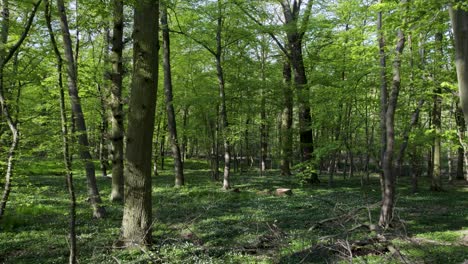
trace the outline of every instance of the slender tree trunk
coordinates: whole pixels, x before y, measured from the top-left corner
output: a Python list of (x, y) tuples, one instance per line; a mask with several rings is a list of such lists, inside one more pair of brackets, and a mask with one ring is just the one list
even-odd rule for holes
[(395, 177), (397, 178), (401, 176), (401, 171), (404, 159), (406, 148), (407, 150), (409, 140), (409, 136), (412, 129), (413, 128), (417, 125), (419, 118), (420, 109), (421, 109), (424, 103), (424, 99), (421, 99), (412, 114), (411, 119), (409, 126), (403, 133), (403, 142), (401, 143), (397, 159), (396, 160), (396, 168), (395, 173), (396, 173)]
[(281, 159), (280, 163), (281, 171), (281, 175), (285, 175), (288, 176), (292, 174), (290, 168), (291, 164), (292, 148), (292, 135), (293, 111), (293, 99), (291, 85), (291, 68), (290, 63), (286, 60), (283, 64), (283, 82), (284, 80), (283, 89), (283, 108), (281, 118)]
[[(381, 139), (381, 154), (380, 159), (381, 165), (383, 168), (383, 161), (387, 143), (386, 128), (386, 117), (388, 97), (388, 89), (387, 84), (388, 84), (386, 72), (387, 63), (386, 62), (386, 55), (385, 51), (386, 45), (382, 30), (382, 12), (378, 12), (378, 23), (377, 23), (379, 38), (380, 69), (380, 102), (381, 106), (380, 117)], [(383, 195), (383, 181), (384, 177), (382, 175), (381, 179), (382, 191)], [(381, 2), (382, 0), (378, 1)]]
[[(158, 121), (158, 126), (157, 124), (156, 134), (153, 144), (153, 174), (154, 176), (158, 176), (158, 165), (157, 165), (159, 158), (159, 149), (161, 130), (161, 123), (163, 123), (163, 119), (162, 117), (163, 113), (159, 114), (159, 113), (156, 114), (156, 118)], [(164, 112), (164, 111), (165, 110), (161, 111)]]
[(262, 84), (261, 93), (261, 103), (260, 118), (261, 122), (260, 131), (260, 146), (261, 150), (260, 161), (260, 174), (263, 175), (266, 169), (267, 156), (268, 152), (268, 129), (266, 107), (266, 66), (266, 48), (262, 44), (259, 58), (261, 63), (261, 67), (260, 71)]
[(413, 150), (411, 158), (412, 168), (412, 182), (411, 180), (412, 192), (413, 194), (418, 192), (418, 180), (421, 175), (422, 169), (422, 163), (419, 159), (418, 150), (417, 152), (417, 147), (414, 147)]
[(16, 150), (19, 144), (19, 131), (17, 125), (10, 112), (10, 105), (5, 97), (4, 84), (4, 70), (6, 65), (11, 59), (20, 47), (27, 36), (32, 25), (36, 13), (42, 0), (38, 0), (34, 5), (33, 12), (29, 15), (26, 26), (21, 36), (13, 46), (6, 51), (5, 47), (8, 41), (10, 16), (9, 7), (9, 0), (1, 0), (2, 11), (1, 14), (2, 19), (1, 23), (0, 44), (4, 48), (0, 49), (0, 111), (3, 115), (12, 135), (11, 144), (8, 152), (7, 159), (5, 177), (5, 184), (1, 201), (0, 202), (0, 220), (3, 217), (11, 189), (11, 184), (14, 170)]
[(133, 71), (132, 86), (129, 105), (127, 143), (127, 149), (125, 157), (125, 179), (124, 208), (122, 224), (122, 235), (121, 240), (125, 246), (129, 247), (150, 245), (152, 241), (152, 202), (151, 165), (152, 143), (157, 95), (158, 75), (158, 53), (159, 1), (154, 0), (136, 2), (134, 10), (133, 55), (134, 64)]
[[(442, 124), (441, 120), (442, 112), (442, 106), (441, 87), (439, 83), (435, 82), (434, 96), (433, 111), (432, 110), (433, 118), (433, 126), (435, 130), (435, 135), (433, 145), (433, 163), (434, 163), (430, 189), (433, 191), (442, 191), (441, 170), (441, 134)], [(437, 46), (441, 47), (440, 45), (442, 41), (442, 33), (436, 33), (435, 40)]]
[[(405, 37), (403, 32), (400, 28), (397, 33), (398, 41), (396, 47), (396, 52), (393, 64), (393, 76), (391, 93), (387, 103), (381, 107), (385, 109), (385, 137), (386, 141), (385, 150), (383, 154), (382, 166), (383, 170), (383, 197), (379, 221), (379, 225), (385, 227), (389, 226), (393, 219), (393, 214), (395, 199), (396, 178), (393, 169), (394, 135), (394, 119), (401, 82), (400, 67), (401, 69), (401, 57), (405, 43)], [(379, 13), (379, 31), (381, 28), (381, 13)]]
[(162, 28), (163, 48), (163, 60), (164, 78), (164, 82), (165, 100), (168, 124), (168, 128), (170, 136), (171, 145), (173, 158), (174, 158), (175, 182), (175, 187), (180, 187), (184, 185), (184, 178), (182, 158), (177, 135), (176, 123), (176, 119), (175, 114), (173, 103), (172, 80), (170, 58), (170, 42), (169, 29), (167, 17), (167, 8), (165, 4), (161, 1), (161, 24)]
[(108, 149), (107, 145), (108, 133), (108, 124), (107, 111), (105, 95), (100, 84), (97, 84), (98, 91), (100, 98), (100, 104), (101, 110), (100, 108), (101, 122), (100, 126), (99, 145), (99, 155), (100, 167), (103, 177), (107, 177), (107, 170), (109, 166), (108, 157)]
[(54, 53), (56, 57), (57, 63), (58, 81), (60, 97), (60, 109), (61, 123), (62, 139), (63, 157), (66, 174), (66, 179), (68, 188), (70, 203), (69, 230), (70, 248), (69, 263), (73, 264), (77, 263), (77, 254), (76, 231), (76, 201), (74, 184), (73, 180), (72, 165), (70, 150), (68, 127), (68, 123), (65, 105), (65, 99), (63, 83), (63, 60), (59, 50), (51, 24), (51, 14), (49, 0), (45, 0), (45, 14), (46, 22)]
[(80, 156), (83, 161), (84, 160), (88, 187), (88, 191), (90, 202), (93, 208), (93, 216), (96, 218), (103, 218), (105, 215), (105, 208), (101, 204), (101, 200), (97, 186), (95, 174), (95, 167), (89, 149), (88, 134), (78, 91), (76, 71), (77, 67), (73, 55), (72, 45), (66, 12), (64, 2), (63, 0), (57, 0), (57, 5), (59, 10), (65, 55), (65, 61), (67, 65), (68, 81), (68, 88), (71, 104), (72, 111), (74, 114), (74, 121), (78, 134), (78, 140), (80, 147)]
[(226, 105), (225, 88), (225, 82), (223, 69), (222, 64), (222, 30), (223, 22), (221, 2), (218, 0), (218, 16), (217, 21), (216, 44), (217, 42), (215, 56), (218, 81), (219, 87), (220, 105), (221, 109), (220, 113), (222, 133), (223, 133), (224, 155), (223, 189), (227, 190), (231, 188), (230, 179), (230, 152), (231, 146), (228, 137), (228, 121)]
[(463, 110), (459, 107), (458, 103), (458, 99), (454, 107), (455, 109), (455, 120), (457, 128), (457, 132), (459, 141), (459, 146), (457, 150), (457, 164), (456, 179), (464, 179), (464, 166), (465, 148), (466, 144), (464, 142), (464, 136), (466, 132), (466, 127), (463, 115)]
[(112, 162), (112, 188), (110, 200), (114, 202), (122, 202), (124, 195), (124, 166), (123, 162), (124, 152), (124, 125), (123, 121), (124, 117), (123, 109), (122, 96), (123, 64), (122, 58), (123, 48), (123, 30), (124, 26), (123, 19), (123, 0), (112, 0), (113, 10), (113, 28), (112, 43), (111, 60), (112, 66), (110, 99), (111, 117), (111, 128), (110, 137), (112, 146), (111, 150)]
[(182, 142), (181, 151), (182, 161), (184, 162), (187, 157), (187, 146), (188, 142), (187, 131), (189, 108), (190, 106), (188, 105), (184, 107), (183, 112), (183, 130), (184, 132), (182, 138)]

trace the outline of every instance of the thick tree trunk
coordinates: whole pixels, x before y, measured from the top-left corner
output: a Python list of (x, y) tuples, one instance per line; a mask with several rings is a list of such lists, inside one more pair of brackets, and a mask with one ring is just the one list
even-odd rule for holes
[(292, 146), (292, 136), (293, 112), (293, 93), (291, 87), (291, 68), (290, 63), (286, 60), (283, 64), (283, 108), (281, 116), (281, 159), (280, 164), (281, 170), (281, 175), (285, 175), (287, 176), (291, 175), (291, 171), (290, 166), (291, 166)]
[(465, 122), (468, 122), (468, 11), (461, 9), (455, 9), (450, 5), (449, 10), (451, 19), (454, 36), (455, 46), (455, 62), (456, 66), (459, 90), (461, 107), (463, 111), (464, 115)]
[(105, 215), (105, 210), (103, 206), (101, 206), (101, 200), (97, 186), (95, 174), (95, 167), (89, 149), (89, 144), (87, 130), (79, 95), (78, 91), (76, 70), (77, 68), (73, 54), (72, 45), (66, 12), (64, 2), (63, 0), (57, 0), (57, 5), (59, 10), (65, 55), (65, 61), (67, 65), (68, 81), (68, 88), (71, 104), (71, 108), (74, 115), (73, 123), (76, 125), (76, 129), (78, 133), (78, 142), (80, 146), (80, 158), (84, 161), (86, 173), (89, 199), (93, 209), (93, 216), (96, 218), (103, 218)]
[[(298, 94), (299, 122), (300, 140), (301, 158), (303, 162), (311, 161), (313, 157), (313, 144), (312, 121), (309, 98), (309, 89), (307, 85), (307, 78), (304, 63), (302, 49), (302, 41), (305, 33), (298, 23), (298, 19), (300, 12), (300, 6), (301, 4), (295, 1), (293, 3), (293, 8), (291, 8), (290, 1), (284, 0), (281, 3), (285, 20), (285, 24), (288, 29), (286, 33), (289, 53), (288, 54), (293, 71), (295, 88)], [(302, 27), (308, 22), (308, 15), (310, 15), (310, 9), (313, 1), (310, 1), (305, 12), (306, 14)], [(318, 175), (315, 173), (311, 173), (310, 178), (310, 182), (315, 183), (319, 182)]]
[(184, 185), (184, 178), (182, 158), (178, 140), (176, 125), (176, 120), (174, 108), (173, 103), (172, 80), (170, 58), (170, 42), (169, 29), (167, 17), (167, 8), (165, 4), (161, 2), (161, 20), (163, 44), (163, 60), (164, 78), (164, 82), (165, 100), (168, 124), (168, 128), (170, 136), (171, 145), (172, 153), (174, 161), (175, 181), (175, 186), (180, 187)]
[[(468, 11), (461, 9), (455, 9), (451, 6), (449, 6), (449, 13), (451, 18), (455, 44), (455, 62), (456, 66), (461, 108), (463, 112), (465, 124), (465, 128), (468, 121)], [(468, 153), (467, 144), (464, 140), (464, 136), (459, 133), (462, 144), (464, 148), (465, 164), (468, 164)], [(468, 172), (464, 177), (468, 182)], [(468, 171), (468, 165), (466, 169)]]
[(124, 45), (123, 44), (123, 29), (124, 25), (123, 20), (123, 0), (113, 0), (113, 24), (112, 47), (111, 60), (112, 66), (110, 99), (111, 117), (111, 128), (110, 137), (112, 146), (111, 150), (112, 162), (112, 189), (110, 199), (111, 201), (120, 202), (123, 200), (124, 192), (124, 166), (123, 162), (124, 152), (124, 134), (122, 93), (123, 67), (122, 54)]
[(122, 238), (123, 245), (128, 247), (149, 245), (152, 241), (152, 209), (151, 160), (152, 148), (158, 79), (158, 28), (159, 16), (158, 9), (159, 1), (154, 0), (136, 2), (134, 10), (134, 26), (133, 37), (134, 41), (133, 52), (133, 58), (134, 62), (132, 84), (129, 106), (127, 141), (127, 150), (125, 156), (125, 177), (124, 208), (122, 224)]
[[(466, 124), (464, 118), (462, 109), (457, 105), (456, 110), (455, 116), (457, 127), (457, 133), (460, 146), (459, 145), (458, 151), (457, 174), (457, 179), (461, 179), (465, 178), (468, 182), (468, 145), (466, 141)], [(465, 166), (465, 171), (464, 169)]]
[(51, 13), (49, 4), (49, 0), (45, 0), (45, 17), (48, 30), (52, 45), (57, 61), (58, 81), (60, 97), (60, 111), (61, 123), (62, 139), (63, 157), (66, 174), (66, 178), (70, 201), (69, 232), (70, 246), (69, 263), (73, 264), (77, 263), (77, 253), (76, 230), (76, 199), (73, 179), (71, 155), (69, 149), (70, 149), (67, 117), (66, 113), (64, 89), (63, 84), (63, 60), (59, 50), (51, 24)]
[[(3, 115), (10, 130), (12, 138), (10, 147), (8, 152), (7, 159), (5, 177), (5, 184), (3, 194), (0, 203), (0, 219), (3, 217), (11, 189), (11, 184), (13, 176), (15, 161), (15, 156), (19, 141), (19, 132), (16, 121), (14, 121), (10, 111), (10, 105), (5, 97), (4, 84), (4, 70), (6, 65), (14, 55), (22, 44), (28, 34), (39, 6), (42, 0), (38, 0), (34, 5), (34, 9), (28, 18), (26, 26), (22, 34), (16, 43), (12, 47), (7, 50), (4, 48), (0, 49), (0, 111)], [(0, 42), (0, 46), (6, 46), (8, 41), (10, 17), (9, 6), (9, 0), (2, 0), (0, 3), (2, 7), (1, 15), (2, 19), (1, 23)]]

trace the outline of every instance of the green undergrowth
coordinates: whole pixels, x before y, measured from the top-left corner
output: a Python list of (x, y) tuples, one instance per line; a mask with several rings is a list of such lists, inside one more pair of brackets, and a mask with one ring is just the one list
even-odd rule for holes
[[(205, 162), (197, 160), (186, 161), (186, 187), (175, 188), (169, 159), (166, 169), (153, 179), (153, 209), (155, 220), (153, 228), (154, 245), (148, 249), (119, 250), (112, 247), (119, 235), (121, 222), (122, 205), (108, 203), (111, 181), (98, 175), (98, 183), (108, 214), (107, 218), (102, 220), (92, 219), (86, 193), (86, 181), (82, 171), (75, 171), (75, 180), (77, 192), (77, 224), (79, 257), (80, 263), (324, 263), (349, 262), (351, 256), (354, 263), (399, 263), (405, 261), (412, 263), (462, 263), (468, 259), (467, 241), (468, 237), (467, 224), (468, 208), (466, 201), (468, 190), (466, 185), (445, 185), (445, 191), (438, 193), (430, 192), (427, 179), (421, 179), (420, 193), (412, 194), (408, 178), (399, 179), (398, 196), (395, 214), (397, 225), (391, 243), (402, 254), (403, 258), (397, 258), (389, 252), (362, 254), (356, 251), (352, 256), (340, 253), (340, 249), (333, 246), (345, 241), (352, 242), (375, 236), (374, 232), (357, 228), (354, 232), (345, 233), (351, 228), (361, 224), (372, 224), (378, 219), (380, 194), (379, 180), (375, 175), (367, 185), (361, 188), (359, 177), (344, 180), (336, 178), (333, 189), (326, 182), (327, 176), (321, 176), (322, 183), (315, 185), (304, 185), (295, 177), (280, 176), (278, 171), (270, 171), (261, 177), (257, 171), (233, 173), (232, 184), (239, 191), (221, 191), (221, 182), (212, 182)], [(67, 228), (68, 224), (68, 197), (60, 162), (31, 162), (19, 163), (5, 217), (0, 224), (0, 263), (66, 263), (68, 258)], [(278, 188), (292, 188), (292, 196), (275, 196), (274, 191)], [(317, 225), (321, 220), (333, 218), (337, 220)], [(348, 221), (347, 216), (355, 211), (357, 216)]]

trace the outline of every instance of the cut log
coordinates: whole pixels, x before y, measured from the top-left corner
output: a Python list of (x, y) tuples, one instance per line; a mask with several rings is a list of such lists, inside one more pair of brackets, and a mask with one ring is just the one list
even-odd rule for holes
[(283, 188), (279, 188), (277, 189), (276, 190), (276, 195), (279, 196), (283, 196), (288, 195), (288, 196), (292, 195), (292, 191), (291, 189)]

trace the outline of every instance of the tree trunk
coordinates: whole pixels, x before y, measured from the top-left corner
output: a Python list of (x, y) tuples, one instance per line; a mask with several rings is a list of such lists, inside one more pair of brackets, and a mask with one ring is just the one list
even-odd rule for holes
[(167, 8), (165, 3), (161, 2), (161, 24), (162, 28), (163, 48), (163, 60), (164, 78), (164, 82), (165, 100), (168, 124), (168, 128), (170, 136), (171, 145), (173, 158), (174, 158), (175, 182), (175, 187), (180, 187), (184, 185), (183, 165), (177, 134), (175, 113), (173, 103), (172, 80), (170, 58), (170, 42), (169, 29), (167, 17)]
[(259, 59), (260, 59), (261, 67), (260, 71), (262, 84), (261, 85), (261, 92), (260, 97), (261, 95), (260, 116), (261, 123), (260, 130), (260, 146), (261, 150), (260, 161), (260, 174), (263, 175), (266, 169), (267, 156), (268, 152), (268, 129), (266, 107), (266, 85), (267, 87), (266, 80), (266, 60), (267, 52), (265, 47), (262, 44), (260, 50), (261, 48)]
[(123, 46), (123, 29), (124, 25), (123, 20), (123, 0), (113, 0), (113, 28), (112, 45), (111, 60), (112, 66), (110, 99), (111, 117), (111, 128), (110, 137), (112, 146), (111, 150), (112, 162), (112, 189), (110, 199), (113, 202), (120, 202), (123, 200), (124, 192), (124, 166), (123, 162), (124, 152), (124, 134), (122, 93), (123, 65), (122, 59)]
[[(385, 109), (385, 142), (386, 140), (385, 150), (383, 154), (382, 166), (383, 172), (383, 197), (381, 211), (379, 221), (379, 225), (383, 227), (388, 227), (393, 219), (393, 214), (395, 199), (395, 175), (393, 169), (394, 135), (394, 119), (401, 82), (400, 67), (401, 69), (401, 56), (404, 48), (405, 38), (403, 31), (399, 29), (397, 34), (398, 40), (396, 47), (396, 52), (393, 64), (393, 76), (391, 93), (387, 103), (381, 106)], [(379, 31), (381, 28), (381, 13), (379, 13)]]
[(463, 110), (459, 107), (458, 103), (458, 99), (454, 107), (455, 109), (455, 120), (457, 128), (457, 132), (459, 141), (459, 146), (457, 150), (457, 160), (456, 179), (461, 180), (465, 179), (464, 178), (464, 163), (465, 151), (464, 136), (466, 132), (466, 127), (463, 115)]
[(100, 84), (97, 84), (98, 91), (100, 98), (100, 104), (101, 110), (100, 108), (101, 122), (100, 126), (99, 147), (99, 155), (100, 167), (103, 177), (107, 177), (107, 170), (109, 166), (108, 157), (108, 149), (107, 145), (108, 133), (108, 126), (107, 111), (105, 95)]
[(154, 0), (136, 2), (134, 10), (133, 53), (134, 66), (133, 71), (132, 86), (129, 105), (127, 141), (127, 150), (125, 156), (125, 177), (124, 208), (122, 224), (122, 235), (121, 240), (124, 246), (130, 247), (151, 245), (152, 239), (152, 193), (151, 176), (152, 148), (158, 79), (158, 39), (159, 16), (158, 9), (159, 1)]
[(424, 103), (424, 99), (421, 99), (412, 114), (410, 123), (408, 127), (403, 133), (403, 141), (400, 146), (400, 148), (397, 159), (395, 160), (397, 161), (395, 173), (396, 173), (395, 177), (397, 178), (401, 176), (401, 171), (404, 159), (405, 153), (405, 152), (408, 146), (409, 136), (412, 129), (413, 128), (417, 125), (419, 118), (420, 109), (421, 109)]
[[(289, 53), (288, 53), (294, 76), (294, 82), (296, 90), (298, 94), (299, 122), (300, 140), (301, 158), (303, 162), (311, 161), (313, 157), (313, 144), (312, 121), (309, 98), (309, 89), (307, 85), (307, 78), (304, 63), (302, 49), (302, 43), (305, 32), (304, 30), (299, 28), (298, 19), (300, 12), (300, 4), (295, 0), (293, 3), (293, 8), (291, 9), (290, 1), (284, 0), (281, 3), (285, 20), (285, 24), (288, 29), (286, 33)], [(310, 1), (307, 6), (306, 15), (302, 25), (303, 28), (308, 21), (308, 17), (307, 13), (310, 12), (311, 5), (313, 1)], [(310, 182), (315, 183), (319, 182), (318, 175), (315, 173), (311, 173), (310, 178)]]
[(462, 108), (464, 115), (465, 122), (468, 122), (468, 11), (461, 9), (462, 8), (456, 9), (449, 5), (449, 11), (451, 19), (454, 36), (455, 46), (455, 62), (456, 66), (461, 108)]
[(226, 105), (225, 90), (225, 85), (224, 74), (222, 66), (222, 30), (223, 20), (221, 8), (221, 2), (218, 0), (218, 16), (217, 21), (216, 44), (216, 50), (215, 54), (217, 74), (219, 87), (220, 105), (221, 109), (220, 113), (221, 123), (221, 127), (223, 135), (224, 153), (224, 162), (223, 185), (222, 189), (227, 190), (231, 188), (230, 179), (230, 150), (231, 146), (228, 137), (228, 121)]
[(286, 60), (283, 64), (283, 78), (284, 82), (283, 87), (283, 108), (281, 116), (281, 159), (280, 163), (281, 171), (281, 175), (285, 175), (288, 176), (292, 174), (290, 168), (291, 164), (292, 148), (292, 135), (293, 111), (293, 99), (291, 85), (291, 68), (290, 63)]
[(52, 45), (57, 61), (58, 81), (60, 97), (60, 108), (61, 124), (62, 138), (63, 158), (65, 167), (67, 184), (70, 202), (69, 230), (70, 248), (69, 263), (73, 264), (77, 263), (77, 254), (76, 231), (76, 201), (72, 170), (72, 163), (69, 148), (69, 139), (67, 115), (66, 114), (65, 99), (63, 83), (63, 73), (62, 69), (63, 65), (63, 60), (58, 47), (51, 24), (51, 13), (49, 4), (49, 0), (45, 0), (45, 14), (46, 22)]
[[(441, 170), (441, 134), (442, 124), (441, 120), (442, 112), (442, 106), (441, 87), (439, 82), (435, 82), (434, 94), (433, 99), (434, 100), (432, 113), (433, 125), (435, 131), (435, 135), (433, 145), (433, 163), (434, 163), (430, 189), (433, 191), (442, 191)], [(442, 37), (442, 33), (436, 33), (435, 38), (436, 46), (441, 48)], [(438, 57), (437, 61), (441, 61), (440, 56), (435, 55)]]
[(5, 97), (4, 84), (4, 70), (6, 65), (17, 51), (24, 41), (28, 34), (39, 6), (41, 4), (41, 0), (39, 0), (34, 4), (34, 8), (28, 19), (24, 30), (21, 36), (13, 46), (6, 51), (5, 47), (8, 41), (10, 16), (9, 7), (9, 0), (2, 0), (0, 3), (2, 7), (1, 18), (2, 16), (0, 38), (0, 44), (3, 48), (0, 51), (0, 110), (3, 115), (12, 134), (11, 144), (8, 153), (7, 158), (5, 178), (5, 184), (3, 194), (0, 203), (0, 219), (3, 217), (11, 189), (11, 183), (13, 176), (15, 161), (15, 156), (19, 141), (19, 131), (17, 127), (17, 124), (10, 113), (10, 105)]
[(78, 91), (75, 60), (73, 54), (72, 45), (65, 8), (64, 1), (62, 0), (57, 0), (57, 5), (59, 10), (65, 55), (65, 61), (67, 65), (68, 81), (68, 88), (71, 104), (71, 108), (74, 115), (73, 123), (76, 125), (76, 129), (78, 133), (78, 142), (80, 146), (80, 156), (83, 161), (84, 160), (88, 187), (88, 193), (91, 204), (93, 208), (93, 216), (96, 218), (103, 218), (105, 215), (105, 208), (101, 204), (101, 200), (97, 186), (95, 174), (95, 167), (89, 149), (89, 144), (87, 130), (79, 95)]

